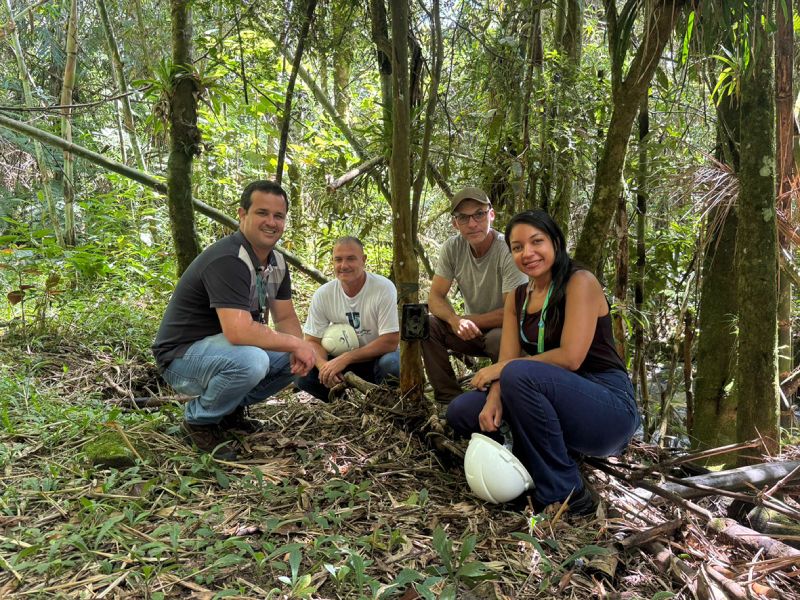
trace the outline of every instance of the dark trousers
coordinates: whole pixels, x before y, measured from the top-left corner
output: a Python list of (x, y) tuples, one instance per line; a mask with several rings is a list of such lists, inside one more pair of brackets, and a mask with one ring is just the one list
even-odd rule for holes
[[(399, 381), (399, 351), (395, 351), (386, 354), (376, 359), (350, 364), (346, 370), (351, 372), (368, 382), (378, 384), (395, 382)], [(295, 383), (297, 387), (321, 400), (328, 401), (330, 389), (320, 382), (318, 369), (314, 367), (306, 376), (296, 378)]]
[[(518, 360), (510, 363), (503, 369), (500, 379), (503, 419), (510, 425), (513, 436), (513, 452), (528, 470), (534, 481), (533, 499), (544, 505), (562, 501), (574, 490), (580, 490), (583, 486), (574, 454), (603, 457), (621, 452), (633, 436), (640, 422), (631, 382), (626, 373), (616, 370), (597, 373), (574, 372), (538, 361)], [(450, 403), (446, 418), (457, 434), (465, 437), (480, 430), (478, 417), (485, 403), (486, 392), (472, 391), (461, 395)]]
[(489, 357), (495, 363), (498, 358), (502, 328), (498, 328), (485, 331), (483, 336), (467, 341), (463, 340), (454, 334), (448, 324), (433, 315), (429, 315), (430, 334), (428, 339), (422, 341), (422, 353), (426, 372), (434, 393), (434, 397), (437, 401), (445, 403), (450, 401), (463, 392), (458, 382), (451, 364), (448, 349), (469, 356), (476, 356)]

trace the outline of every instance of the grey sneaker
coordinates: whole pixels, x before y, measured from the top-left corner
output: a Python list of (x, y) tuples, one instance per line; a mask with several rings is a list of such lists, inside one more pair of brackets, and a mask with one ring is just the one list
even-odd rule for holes
[(194, 424), (183, 421), (182, 426), (182, 430), (186, 435), (199, 450), (211, 454), (215, 458), (220, 460), (233, 461), (237, 460), (238, 456), (236, 452), (231, 446), (232, 440), (220, 429), (219, 425), (213, 424)]

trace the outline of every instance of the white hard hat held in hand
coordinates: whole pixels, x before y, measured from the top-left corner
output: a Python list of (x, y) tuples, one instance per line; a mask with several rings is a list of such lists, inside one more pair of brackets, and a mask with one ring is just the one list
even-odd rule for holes
[(338, 323), (333, 323), (325, 331), (321, 340), (321, 344), (326, 351), (331, 355), (338, 356), (346, 352), (359, 348), (359, 341), (356, 332), (353, 327), (348, 324)]
[(482, 499), (495, 504), (511, 501), (526, 491), (534, 487), (533, 479), (523, 465), (513, 454), (509, 449), (490, 438), (479, 433), (473, 433), (464, 458), (464, 466), (467, 482), (473, 493)]

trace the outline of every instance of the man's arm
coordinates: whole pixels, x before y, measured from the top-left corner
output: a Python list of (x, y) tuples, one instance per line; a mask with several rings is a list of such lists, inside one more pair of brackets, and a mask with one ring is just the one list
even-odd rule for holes
[(294, 308), (292, 300), (270, 300), (270, 311), (275, 329), (280, 332), (302, 339), (303, 334), (299, 319)]
[(216, 310), (224, 336), (232, 345), (245, 345), (258, 347), (267, 350), (292, 353), (292, 373), (305, 375), (314, 365), (315, 355), (313, 347), (301, 337), (274, 330), (266, 325), (254, 321), (249, 311), (230, 308), (217, 308)]
[(444, 322), (450, 323), (458, 316), (455, 312), (447, 297), (453, 281), (444, 278), (439, 275), (434, 275), (431, 284), (428, 300), (429, 312)]
[[(461, 316), (456, 313), (447, 298), (452, 282), (438, 275), (433, 276), (428, 302), (430, 312), (439, 319), (446, 322), (454, 333), (464, 340), (469, 340), (482, 335), (481, 330), (486, 330), (502, 326), (504, 310), (502, 306), (495, 310), (486, 313), (466, 315)], [(507, 294), (503, 294), (504, 303)]]

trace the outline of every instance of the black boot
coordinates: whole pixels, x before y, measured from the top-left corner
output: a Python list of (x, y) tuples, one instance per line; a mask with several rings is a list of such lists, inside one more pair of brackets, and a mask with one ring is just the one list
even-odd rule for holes
[(232, 412), (222, 418), (219, 425), (222, 430), (235, 430), (247, 434), (253, 434), (263, 429), (264, 425), (260, 420), (254, 419), (248, 417), (246, 408), (239, 406)]
[(198, 449), (204, 452), (211, 454), (215, 458), (220, 460), (233, 461), (237, 460), (238, 456), (236, 452), (231, 446), (232, 440), (215, 424), (192, 424), (185, 421), (182, 424), (182, 429), (187, 436)]

